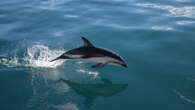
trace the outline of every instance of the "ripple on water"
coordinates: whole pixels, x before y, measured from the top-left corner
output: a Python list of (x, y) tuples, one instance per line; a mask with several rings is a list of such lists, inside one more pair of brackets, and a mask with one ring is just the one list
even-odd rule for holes
[(165, 30), (166, 31), (173, 30), (173, 28), (168, 26), (152, 26), (152, 29), (155, 30)]
[(174, 1), (181, 2), (189, 2), (191, 0), (176, 0)]
[(176, 23), (180, 25), (185, 25), (195, 23), (194, 21), (177, 21)]
[(193, 100), (189, 98), (188, 98), (180, 92), (176, 90), (173, 90), (173, 92), (177, 95), (183, 100), (188, 101), (186, 102), (195, 104), (195, 100)]
[(170, 5), (163, 5), (148, 3), (138, 3), (135, 5), (148, 8), (153, 8), (165, 10), (169, 12), (168, 16), (180, 17), (195, 18), (195, 6), (191, 6), (177, 7)]
[(195, 98), (194, 94), (195, 88), (194, 89), (195, 82), (194, 84), (195, 80), (194, 77), (189, 77), (184, 81), (186, 81), (183, 86), (177, 89), (174, 89), (173, 91), (178, 97), (179, 95), (179, 98), (189, 103), (195, 104)]

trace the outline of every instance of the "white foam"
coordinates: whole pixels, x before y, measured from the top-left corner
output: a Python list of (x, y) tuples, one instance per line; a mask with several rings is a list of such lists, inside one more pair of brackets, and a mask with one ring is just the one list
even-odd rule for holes
[(19, 61), (17, 57), (15, 57), (11, 59), (5, 58), (1, 58), (0, 60), (0, 64), (2, 64), (8, 67), (11, 67), (22, 66), (19, 62), (18, 64)]
[(25, 58), (18, 58), (17, 56), (11, 59), (5, 58), (0, 59), (0, 64), (7, 65), (5, 66), (12, 67), (20, 66), (35, 67), (39, 67), (52, 68), (56, 68), (58, 66), (62, 65), (65, 60), (58, 60), (53, 62), (49, 62), (53, 59), (57, 57), (63, 53), (65, 51), (63, 50), (52, 50), (47, 47), (48, 46), (40, 45), (35, 45), (29, 48), (27, 48), (27, 51), (25, 56), (23, 57)]
[(54, 68), (60, 65), (65, 61), (63, 60), (59, 60), (52, 62), (49, 61), (57, 57), (63, 53), (65, 51), (59, 50), (50, 50), (47, 46), (41, 45), (36, 45), (32, 47), (27, 49), (27, 56), (23, 59), (28, 62), (30, 62), (26, 65), (28, 66), (37, 67), (45, 67)]

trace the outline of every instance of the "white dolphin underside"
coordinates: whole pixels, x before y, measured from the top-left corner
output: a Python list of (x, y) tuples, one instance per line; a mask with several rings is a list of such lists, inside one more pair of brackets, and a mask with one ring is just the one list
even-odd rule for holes
[(123, 63), (113, 58), (109, 57), (92, 57), (90, 58), (85, 59), (92, 62), (103, 63), (103, 64), (107, 63), (109, 65), (114, 65), (121, 66), (118, 64), (113, 62)]
[[(104, 57), (94, 57), (86, 58), (86, 60), (93, 62), (100, 63), (108, 65), (112, 65), (121, 66), (115, 62), (117, 62), (122, 64), (123, 62), (120, 61), (110, 57), (106, 56)], [(85, 55), (69, 55), (71, 54), (67, 55), (68, 57), (76, 59), (74, 58), (78, 58), (78, 59), (83, 57)]]

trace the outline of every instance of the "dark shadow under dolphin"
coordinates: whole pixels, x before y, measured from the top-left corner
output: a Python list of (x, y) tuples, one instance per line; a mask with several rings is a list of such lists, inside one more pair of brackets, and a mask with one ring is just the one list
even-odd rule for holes
[(62, 81), (72, 88), (77, 94), (82, 96), (86, 98), (85, 102), (83, 103), (88, 104), (89, 104), (93, 102), (96, 98), (100, 96), (105, 97), (112, 96), (123, 91), (127, 88), (128, 84), (114, 84), (110, 81), (107, 79), (101, 78), (101, 81), (105, 82), (103, 83), (86, 84), (85, 84), (74, 82), (69, 80), (61, 79), (58, 81)]

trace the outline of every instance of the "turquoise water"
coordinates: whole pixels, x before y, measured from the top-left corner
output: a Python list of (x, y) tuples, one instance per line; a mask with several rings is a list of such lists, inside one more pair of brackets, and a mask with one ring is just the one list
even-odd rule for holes
[[(195, 2), (191, 0), (96, 0), (33, 0), (1, 0), (0, 5), (0, 110), (195, 110), (195, 51), (194, 53), (195, 45)], [(85, 36), (96, 46), (107, 48), (116, 52), (122, 56), (128, 64), (128, 69), (115, 66), (107, 66), (101, 69), (94, 69), (90, 66), (95, 64), (82, 60), (61, 60), (51, 63), (50, 60), (58, 56), (63, 52), (83, 45), (83, 42), (79, 36)]]

